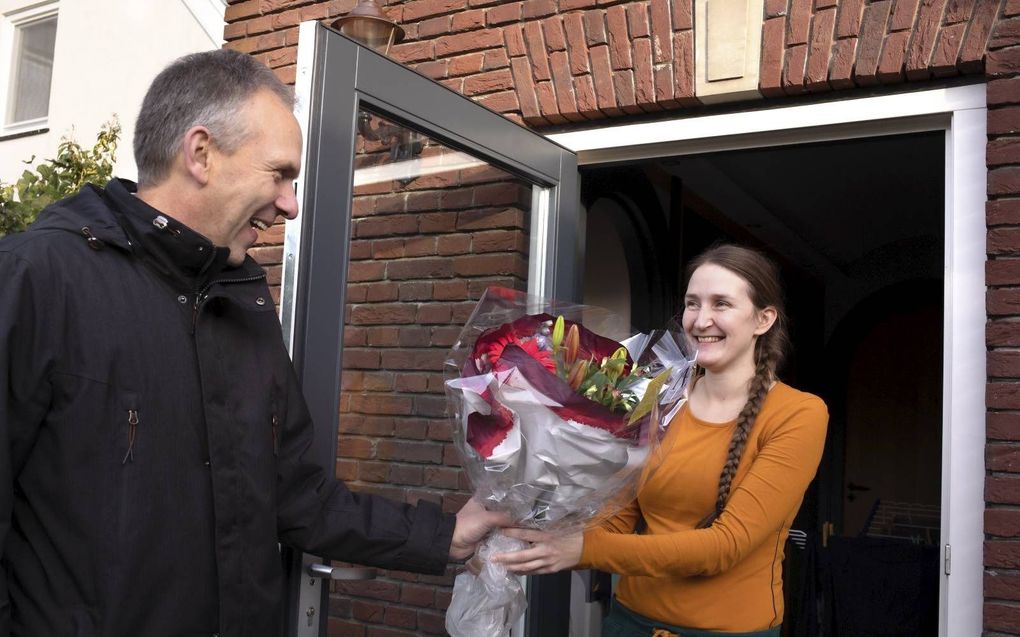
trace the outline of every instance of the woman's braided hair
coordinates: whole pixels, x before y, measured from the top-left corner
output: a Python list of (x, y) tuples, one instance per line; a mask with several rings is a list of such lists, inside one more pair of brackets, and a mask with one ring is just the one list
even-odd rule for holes
[(725, 244), (711, 248), (694, 259), (687, 269), (687, 281), (701, 265), (712, 264), (725, 268), (742, 278), (748, 285), (748, 293), (755, 308), (759, 310), (769, 307), (776, 309), (776, 320), (769, 330), (757, 338), (754, 349), (755, 373), (749, 383), (747, 401), (739, 414), (729, 447), (725, 464), (720, 477), (715, 509), (698, 523), (697, 528), (705, 528), (711, 525), (723, 510), (729, 497), (731, 486), (753, 425), (770, 386), (777, 378), (776, 372), (787, 350), (788, 340), (781, 282), (778, 268), (772, 260), (757, 250), (735, 245)]

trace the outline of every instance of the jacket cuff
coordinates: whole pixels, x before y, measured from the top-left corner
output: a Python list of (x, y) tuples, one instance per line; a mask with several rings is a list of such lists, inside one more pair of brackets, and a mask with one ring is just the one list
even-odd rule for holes
[(407, 542), (407, 561), (414, 570), (430, 574), (443, 574), (449, 561), (449, 554), (456, 521), (456, 515), (443, 512), (439, 506), (431, 502), (422, 500), (416, 506), (414, 521)]

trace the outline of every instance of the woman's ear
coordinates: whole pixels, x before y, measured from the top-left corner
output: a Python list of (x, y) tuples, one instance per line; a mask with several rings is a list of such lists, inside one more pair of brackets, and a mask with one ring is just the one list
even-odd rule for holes
[(769, 306), (757, 312), (757, 322), (758, 324), (754, 332), (754, 336), (759, 336), (767, 332), (775, 322), (778, 316), (776, 308)]
[(186, 171), (198, 183), (203, 186), (208, 183), (211, 164), (211, 136), (209, 130), (203, 126), (194, 126), (185, 133), (182, 145), (182, 157)]

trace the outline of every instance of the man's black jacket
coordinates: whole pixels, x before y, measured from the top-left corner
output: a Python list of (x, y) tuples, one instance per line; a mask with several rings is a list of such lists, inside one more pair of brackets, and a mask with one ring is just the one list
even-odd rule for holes
[(3, 546), (0, 598), (0, 635), (79, 636), (276, 635), (283, 594), (279, 541), (312, 553), (386, 568), (441, 573), (446, 562), (455, 520), (432, 505), (409, 506), (356, 494), (302, 458), (312, 439), (311, 423), (283, 343), (264, 273), (249, 257), (241, 267), (225, 268), (226, 252), (172, 219), (156, 220), (160, 213), (132, 196), (130, 182), (113, 181), (105, 190), (91, 187), (46, 209), (30, 230), (0, 241), (0, 540)]

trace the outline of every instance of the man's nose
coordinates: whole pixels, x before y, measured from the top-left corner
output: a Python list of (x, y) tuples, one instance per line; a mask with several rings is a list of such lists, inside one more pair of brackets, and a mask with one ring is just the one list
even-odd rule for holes
[(295, 184), (291, 182), (283, 185), (283, 189), (276, 202), (276, 207), (279, 213), (287, 219), (295, 219), (298, 213), (298, 205), (295, 190)]

